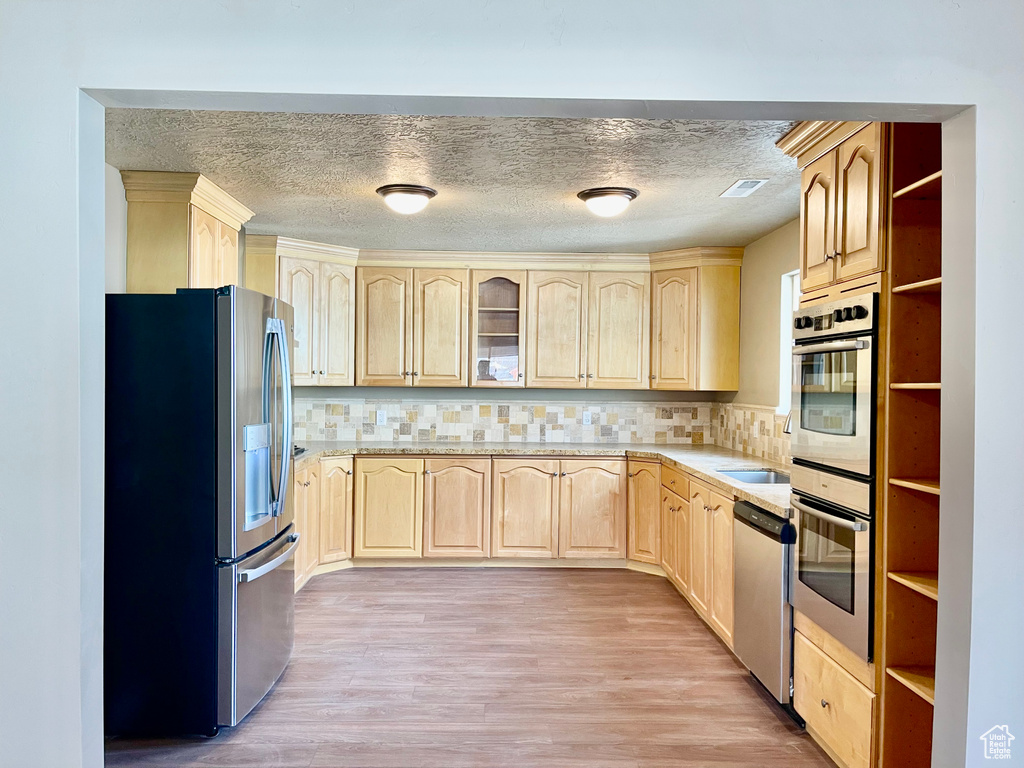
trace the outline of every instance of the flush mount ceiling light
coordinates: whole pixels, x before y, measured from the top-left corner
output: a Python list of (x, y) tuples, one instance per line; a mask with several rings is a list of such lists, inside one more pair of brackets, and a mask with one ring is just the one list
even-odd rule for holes
[(578, 193), (577, 197), (585, 202), (590, 211), (596, 215), (604, 217), (610, 217), (618, 215), (625, 211), (631, 201), (635, 199), (639, 193), (636, 189), (621, 187), (600, 187), (585, 190)]
[(406, 215), (416, 213), (424, 209), (428, 203), (437, 193), (434, 189), (422, 185), (391, 184), (380, 187), (376, 190), (377, 194), (381, 195), (388, 207), (400, 214)]

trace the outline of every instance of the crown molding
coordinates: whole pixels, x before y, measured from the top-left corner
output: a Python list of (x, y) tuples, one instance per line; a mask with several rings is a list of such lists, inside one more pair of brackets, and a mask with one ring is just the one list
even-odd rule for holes
[(261, 255), (272, 255), (311, 259), (355, 266), (358, 260), (359, 253), (358, 249), (341, 246), (272, 235), (263, 235), (246, 233), (246, 253), (257, 253)]
[(739, 247), (693, 247), (652, 253), (649, 256), (650, 270), (655, 271), (703, 266), (741, 266), (745, 248)]
[(645, 253), (539, 253), (493, 252), (426, 251), (406, 250), (359, 250), (359, 266), (414, 266), (427, 268), (536, 269), (566, 271), (648, 271), (650, 267), (649, 255)]
[(238, 231), (242, 225), (253, 217), (254, 213), (203, 175), (198, 173), (141, 171), (126, 170), (121, 172), (127, 202), (187, 203), (195, 206)]
[(788, 133), (776, 142), (776, 146), (786, 154), (797, 159), (798, 166), (802, 168), (829, 151), (853, 134), (871, 123), (866, 121), (806, 121), (798, 124)]

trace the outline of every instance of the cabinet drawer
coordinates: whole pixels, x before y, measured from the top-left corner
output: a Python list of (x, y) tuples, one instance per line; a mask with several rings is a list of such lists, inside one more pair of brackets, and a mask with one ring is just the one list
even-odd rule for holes
[(800, 633), (796, 631), (794, 642), (794, 708), (806, 721), (807, 729), (839, 763), (847, 768), (867, 768), (871, 763), (872, 726), (875, 695)]
[(661, 480), (663, 486), (685, 499), (688, 498), (689, 493), (688, 486), (689, 485), (688, 476), (662, 463)]

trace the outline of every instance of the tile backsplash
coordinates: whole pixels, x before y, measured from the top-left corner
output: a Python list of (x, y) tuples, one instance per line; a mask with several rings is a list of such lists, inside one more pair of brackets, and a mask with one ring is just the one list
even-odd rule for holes
[(709, 442), (718, 403), (656, 402), (626, 402), (589, 404), (577, 402), (539, 401), (504, 401), (497, 397), (490, 403), (404, 399), (315, 399), (297, 398), (295, 402), (295, 440), (431, 441), (446, 442), (660, 443), (693, 444)]
[(777, 415), (774, 408), (711, 402), (634, 402), (596, 403), (545, 401), (504, 401), (498, 396), (491, 402), (449, 400), (349, 398), (300, 398), (295, 401), (295, 440), (300, 441), (497, 442), (712, 444), (782, 463), (790, 461), (789, 436), (782, 432), (786, 415)]

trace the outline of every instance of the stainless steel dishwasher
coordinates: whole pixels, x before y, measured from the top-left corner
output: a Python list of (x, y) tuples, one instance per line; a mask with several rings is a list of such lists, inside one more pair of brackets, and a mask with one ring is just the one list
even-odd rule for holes
[(792, 608), (790, 601), (792, 554), (795, 531), (789, 521), (746, 502), (740, 501), (735, 504), (734, 541), (735, 577), (734, 652), (760, 683), (792, 714)]

